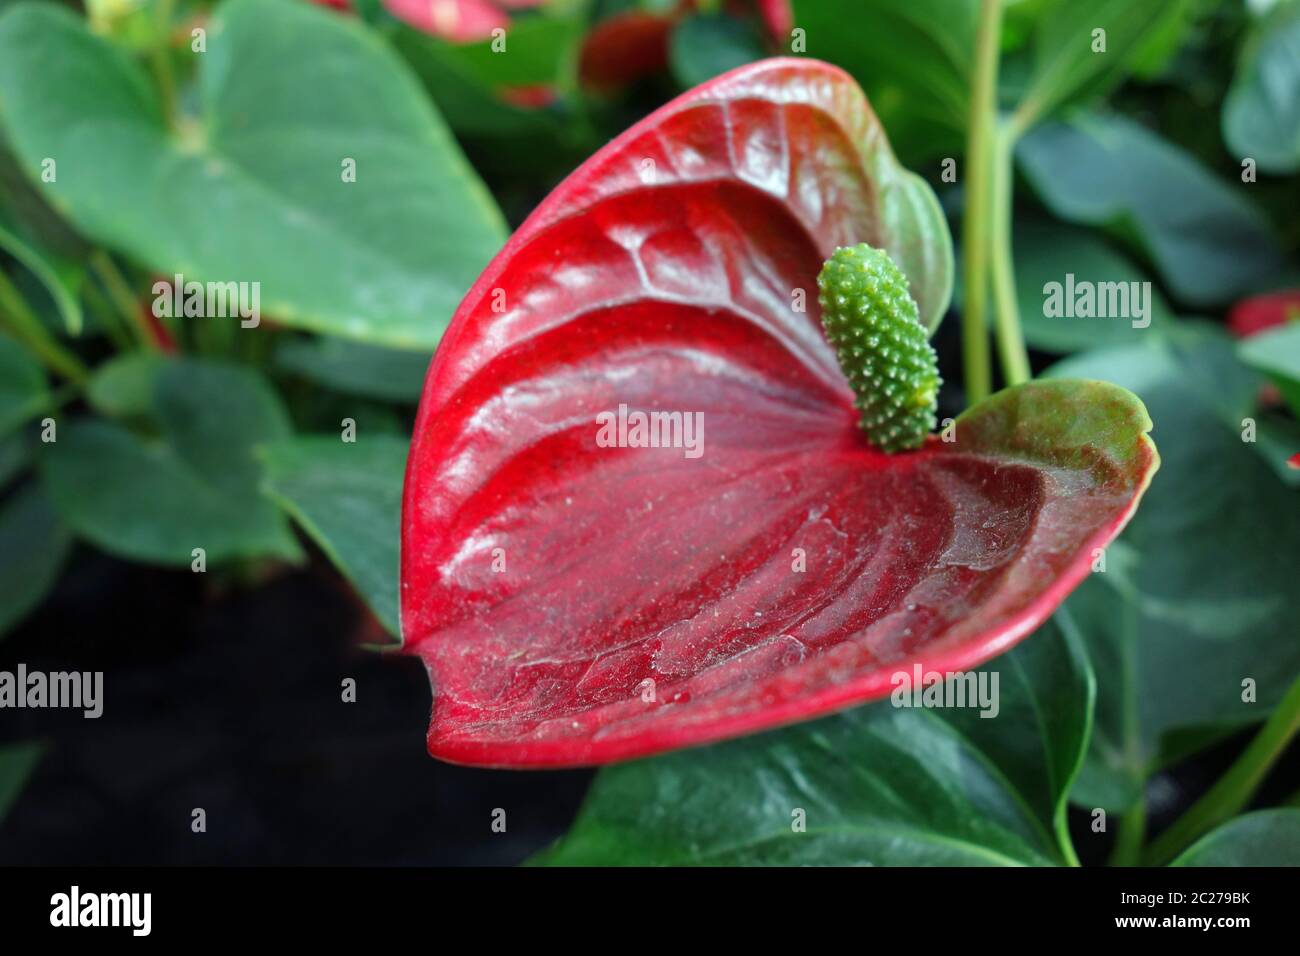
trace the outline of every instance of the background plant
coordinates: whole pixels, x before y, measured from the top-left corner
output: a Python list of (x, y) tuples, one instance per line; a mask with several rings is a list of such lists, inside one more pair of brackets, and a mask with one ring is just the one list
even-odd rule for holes
[[(870, 709), (803, 729), (603, 772), (575, 832), (553, 859), (607, 859), (619, 828), (623, 859), (718, 860), (721, 846), (754, 846), (745, 860), (793, 859), (759, 819), (707, 833), (702, 808), (732, 792), (761, 793), (780, 759), (807, 765), (845, 835), (814, 850), (827, 863), (866, 853), (882, 834), (920, 835), (892, 863), (960, 859), (1074, 862), (1066, 804), (1123, 818), (1115, 862), (1162, 861), (1245, 806), (1294, 731), (1300, 652), (1288, 599), (1300, 542), (1295, 494), (1300, 351), (1286, 296), (1256, 301), (1276, 313), (1277, 327), (1237, 343), (1224, 322), (1241, 301), (1296, 288), (1300, 183), (1300, 3), (1027, 0), (797, 0), (792, 4), (609, 0), (498, 8), (507, 51), (494, 52), (492, 35), (439, 37), (400, 4), (358, 0), (347, 13), (286, 1), (0, 3), (0, 632), (32, 614), (82, 547), (188, 571), (200, 546), (214, 579), (245, 587), (321, 551), (352, 583), (390, 634), (396, 631), (397, 504), (411, 418), (429, 355), (462, 293), (534, 203), (599, 144), (675, 92), (740, 63), (775, 53), (815, 56), (845, 67), (865, 88), (903, 162), (934, 183), (961, 244), (960, 321), (949, 320), (937, 340), (952, 411), (1034, 373), (1104, 378), (1135, 390), (1151, 412), (1164, 463), (1136, 520), (1051, 626), (1008, 660), (1027, 675), (1014, 706), (1066, 701), (1039, 739), (1009, 748), (939, 722)], [(979, 805), (918, 803), (902, 817), (834, 774), (901, 760), (913, 735), (970, 753), (990, 768), (996, 796)], [(260, 277), (265, 321), (255, 331), (217, 320), (157, 320), (149, 310), (153, 282), (179, 272), (196, 281)], [(1152, 326), (1045, 318), (1041, 288), (1069, 271), (1081, 279), (1154, 283)], [(1218, 745), (1242, 758), (1205, 799), (1169, 786), (1171, 769)], [(1296, 852), (1295, 817), (1275, 811), (1228, 825), (1264, 829), (1262, 846)], [(33, 747), (0, 750), (0, 810), (34, 763)], [(920, 793), (956, 785), (935, 766), (899, 769), (887, 782)], [(701, 794), (698, 812), (620, 793), (691, 786)], [(1147, 839), (1148, 823), (1178, 819), (1171, 838)], [(356, 160), (356, 182), (341, 181), (339, 156)], [(344, 418), (356, 422), (357, 443), (340, 441)], [(57, 180), (42, 181), (44, 159), (56, 159)]]

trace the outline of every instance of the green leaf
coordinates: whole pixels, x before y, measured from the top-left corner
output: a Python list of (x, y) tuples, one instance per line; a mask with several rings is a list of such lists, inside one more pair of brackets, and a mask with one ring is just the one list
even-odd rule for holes
[[(433, 347), (462, 296), (503, 240), (505, 228), (495, 205), (412, 77), (393, 54), (357, 23), (307, 4), (229, 0), (214, 13), (198, 68), (198, 117), (185, 117), (170, 131), (145, 71), (122, 51), (90, 33), (74, 14), (56, 7), (22, 4), (0, 18), (0, 117), (29, 174), (35, 174), (45, 156), (57, 159), (57, 182), (44, 184), (47, 199), (89, 235), (159, 272), (184, 274), (189, 281), (260, 281), (262, 310), (286, 323), (397, 347)], [(356, 182), (344, 182), (344, 161), (356, 160)], [(289, 67), (285, 49), (311, 50)]]
[(1171, 28), (1185, 22), (1186, 0), (1163, 0), (1159, 2), (1135, 2), (1131, 0), (1092, 0), (1084, 4), (1073, 0), (1049, 0), (1039, 14), (1031, 45), (1032, 65), (1021, 103), (1028, 114), (1036, 118), (1050, 116), (1066, 103), (1086, 97), (1103, 94), (1123, 80), (1155, 45), (1164, 43)]
[(25, 436), (21, 432), (0, 437), (0, 491), (18, 476), (31, 462), (31, 451)]
[(42, 744), (31, 742), (0, 746), (0, 821), (4, 818), (21, 793), (44, 752), (45, 748)]
[[(1073, 861), (1063, 822), (1065, 797), (1085, 746), (1091, 717), (1092, 678), (1082, 653), (1054, 623), (981, 670), (999, 674), (998, 716), (984, 719), (973, 709), (906, 709), (885, 701), (822, 720), (755, 737), (601, 770), (571, 832), (534, 862), (551, 865), (744, 865), (748, 864), (1001, 865), (1050, 865)], [(797, 810), (806, 814), (806, 832), (794, 832)]]
[(763, 37), (753, 22), (722, 14), (698, 14), (681, 19), (673, 28), (669, 44), (669, 65), (679, 85), (689, 89), (729, 70), (761, 58), (766, 55)]
[(395, 25), (389, 31), (391, 44), (408, 63), (458, 137), (477, 145), (476, 162), (480, 166), (502, 171), (503, 177), (533, 179), (567, 173), (595, 148), (597, 142), (589, 123), (564, 100), (544, 109), (523, 108), (504, 101), (492, 84), (457, 55), (455, 46), (405, 26)]
[[(1242, 418), (1251, 412), (1257, 379), (1235, 360), (1232, 343), (1218, 332), (1198, 331), (1138, 345), (1087, 352), (1052, 367), (1049, 376), (1098, 378), (1125, 386), (1142, 398), (1154, 424), (1152, 436), (1161, 449), (1162, 465), (1128, 529), (1106, 550), (1106, 571), (1091, 575), (1065, 603), (1085, 639), (1099, 686), (1093, 742), (1074, 795), (1080, 804), (1125, 810), (1151, 774), (1222, 733), (1264, 719), (1300, 668), (1300, 644), (1296, 643), (1293, 604), (1295, 554), (1300, 553), (1300, 515), (1293, 493), (1242, 437)], [(1255, 680), (1259, 702), (1244, 703), (1242, 681)]]
[(409, 28), (399, 26), (392, 28), (390, 40), (418, 77), (451, 127), (461, 136), (475, 137), (508, 135), (513, 133), (534, 134), (549, 130), (556, 120), (548, 112), (514, 107), (498, 97), (488, 82), (454, 53), (454, 45)]
[[(1174, 317), (1159, 290), (1129, 260), (1089, 232), (1069, 227), (1022, 223), (1015, 230), (1015, 255), (1017, 290), (1023, 329), (1027, 342), (1035, 348), (1060, 354), (1092, 348), (1123, 344), (1159, 334)], [(1107, 317), (1048, 314), (1049, 283), (1057, 283), (1064, 298), (1072, 280), (1077, 291), (1083, 283), (1091, 283), (1095, 292), (1108, 296), (1107, 290), (1122, 291), (1130, 306), (1112, 311), (1117, 314)], [(1145, 319), (1137, 318), (1135, 302), (1146, 302)], [(1122, 290), (1104, 284), (1122, 283)]]
[(1260, 333), (1244, 340), (1237, 346), (1237, 353), (1242, 361), (1266, 375), (1275, 383), (1296, 415), (1300, 418), (1300, 322), (1289, 322), (1283, 326)]
[(129, 559), (177, 565), (191, 564), (193, 548), (204, 548), (208, 562), (263, 556), (296, 559), (301, 555), (283, 516), (261, 491), (262, 469), (254, 454), (255, 446), (289, 436), (288, 420), (273, 390), (251, 369), (189, 359), (159, 366), (154, 381), (151, 415), (159, 434), (147, 437), (116, 423), (84, 419), (59, 422), (57, 440), (46, 447), (44, 467), (50, 493), (61, 516), (76, 532), (104, 550)]
[(79, 335), (83, 326), (83, 315), (79, 297), (81, 284), (85, 276), (84, 268), (79, 264), (40, 247), (36, 241), (23, 235), (21, 229), (12, 220), (5, 209), (0, 208), (0, 248), (9, 253), (40, 282), (50, 296), (61, 317), (69, 334)]
[(0, 335), (0, 437), (5, 436), (48, 407), (50, 398), (45, 375), (40, 366), (30, 358), (21, 346), (10, 338)]
[(285, 339), (276, 347), (275, 360), (278, 366), (334, 391), (393, 402), (414, 403), (419, 400), (431, 355), (427, 353), (394, 350), (331, 338)]
[(36, 608), (54, 586), (71, 549), (72, 539), (68, 530), (59, 519), (39, 483), (31, 482), (0, 503), (0, 637)]
[[(912, 162), (964, 152), (980, 0), (794, 0), (795, 22), (807, 31), (807, 54), (839, 64), (855, 76), (866, 90), (899, 155)], [(1100, 94), (1143, 66), (1185, 26), (1187, 2), (1135, 3), (1130, 0), (1097, 0), (1089, 5), (1067, 0), (1011, 4), (1004, 14), (1004, 58), (1000, 98), (1008, 103), (1022, 97), (1030, 120), (1044, 119), (1068, 102)], [(1092, 53), (1094, 28), (1106, 29), (1106, 53)]]
[[(43, 197), (43, 186), (33, 184), (17, 159), (0, 123), (0, 217), (5, 220), (6, 227), (48, 254), (59, 262), (83, 262), (91, 248)], [(0, 5), (0, 15), (5, 9)]]
[(806, 31), (808, 55), (838, 64), (851, 73), (863, 87), (888, 133), (891, 144), (905, 161), (917, 161), (962, 152), (969, 105), (969, 90), (979, 9), (979, 0), (794, 0), (795, 23)]
[(1300, 4), (1292, 2), (1283, 5), (1257, 25), (1239, 59), (1236, 74), (1223, 105), (1222, 119), (1223, 135), (1232, 153), (1239, 158), (1253, 158), (1262, 171), (1283, 174), (1300, 169)]
[(302, 437), (269, 445), (262, 452), (267, 467), (267, 490), (325, 552), (357, 590), (389, 632), (399, 637), (398, 576), (401, 499), (408, 442), (404, 437), (360, 434), (356, 443), (344, 443), (337, 437)]
[(128, 419), (151, 415), (155, 407), (155, 388), (159, 373), (167, 366), (169, 360), (156, 352), (131, 352), (119, 355), (97, 368), (88, 383), (86, 392), (87, 400), (94, 409), (110, 418)]
[(1270, 809), (1247, 814), (1232, 820), (1214, 830), (1194, 844), (1169, 865), (1182, 867), (1227, 867), (1300, 866), (1300, 809)]
[(1133, 121), (1114, 115), (1080, 115), (1067, 122), (1045, 124), (1021, 140), (1017, 152), (1020, 168), (1050, 211), (1071, 223), (1112, 227), (1149, 256), (1162, 279), (1178, 298), (1198, 306), (1218, 305), (1262, 285), (1284, 266), (1278, 241), (1264, 214), (1242, 194), (1215, 177), (1193, 157)]
[(1271, 468), (1283, 483), (1293, 488), (1300, 488), (1300, 469), (1293, 468), (1287, 463), (1290, 458), (1300, 452), (1300, 422), (1279, 415), (1262, 415), (1257, 418), (1257, 439), (1253, 446), (1256, 451)]
[(460, 44), (444, 44), (448, 56), (464, 66), (466, 71), (489, 87), (546, 85), (555, 83), (572, 58), (574, 50), (583, 33), (583, 22), (577, 17), (539, 15), (514, 19), (506, 29), (503, 49), (494, 49), (498, 44), (492, 39)]

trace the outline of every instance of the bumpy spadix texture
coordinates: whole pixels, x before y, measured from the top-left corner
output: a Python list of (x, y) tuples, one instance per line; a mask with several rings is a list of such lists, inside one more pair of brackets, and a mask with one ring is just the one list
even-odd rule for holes
[[(1090, 569), (1093, 549), (1106, 546), (1131, 514), (1156, 462), (1144, 409), (1130, 393), (1100, 382), (1038, 382), (1001, 393), (958, 418), (950, 443), (932, 436), (915, 452), (891, 456), (872, 446), (858, 426), (853, 394), (813, 309), (792, 307), (837, 247), (862, 242), (886, 250), (907, 276), (922, 319), (931, 328), (948, 305), (953, 262), (943, 214), (927, 185), (899, 165), (858, 86), (840, 69), (802, 58), (763, 61), (719, 77), (665, 106), (594, 155), (537, 208), (466, 295), (430, 367), (410, 450), (402, 520), (401, 612), (405, 649), (425, 661), (434, 693), (429, 752), (455, 762), (516, 767), (604, 763), (748, 733), (886, 696), (897, 672), (969, 670), (1030, 634)], [(620, 409), (702, 417), (700, 455), (678, 448), (600, 443), (600, 418)]]
[(919, 448), (935, 424), (939, 378), (936, 355), (919, 320), (917, 306), (910, 294), (907, 280), (886, 252), (864, 244), (839, 248), (825, 263), (818, 278), (823, 326), (854, 391), (861, 424), (873, 445), (888, 452)]

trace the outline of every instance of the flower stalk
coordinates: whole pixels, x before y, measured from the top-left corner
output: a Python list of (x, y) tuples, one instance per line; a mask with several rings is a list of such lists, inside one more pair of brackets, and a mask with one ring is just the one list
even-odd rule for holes
[(0, 314), (13, 337), (27, 346), (47, 368), (72, 383), (79, 385), (89, 380), (89, 371), (77, 356), (63, 347), (50, 334), (6, 274), (0, 270)]
[(992, 375), (986, 316), (988, 303), (988, 245), (985, 239), (990, 218), (992, 177), (991, 166), (1002, 10), (1000, 0), (982, 0), (976, 43), (967, 138), (966, 194), (962, 230), (963, 303), (962, 313), (963, 367), (968, 406), (976, 404), (991, 394)]
[(1192, 843), (1215, 827), (1235, 816), (1246, 807), (1273, 765), (1300, 729), (1300, 676), (1296, 677), (1282, 700), (1245, 750), (1216, 784), (1150, 845), (1142, 861), (1147, 865), (1163, 865)]

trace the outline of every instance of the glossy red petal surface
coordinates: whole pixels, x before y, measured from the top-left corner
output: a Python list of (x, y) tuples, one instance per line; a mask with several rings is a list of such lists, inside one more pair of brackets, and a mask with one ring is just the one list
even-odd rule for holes
[[(1156, 465), (1144, 410), (1127, 392), (1100, 383), (1040, 382), (995, 396), (959, 419), (954, 444), (934, 440), (919, 452), (889, 457), (871, 449), (856, 426), (848, 387), (820, 330), (814, 277), (834, 246), (861, 241), (888, 247), (911, 278), (922, 315), (932, 324), (947, 304), (951, 262), (932, 235), (933, 197), (895, 162), (859, 89), (843, 72), (812, 60), (773, 60), (737, 70), (676, 100), (610, 144), (561, 185), (519, 230), (463, 301), (430, 368), (408, 463), (402, 538), (402, 621), (406, 651), (423, 657), (434, 689), (429, 752), (455, 762), (515, 767), (603, 763), (758, 730), (889, 694), (891, 675), (915, 661), (937, 670), (967, 669), (1006, 649), (1040, 623), (1089, 569), (1092, 553), (1122, 528)], [(703, 455), (689, 459), (682, 449), (599, 447), (596, 416), (619, 407), (703, 414)], [(790, 307), (795, 289), (808, 289), (806, 313)]]

